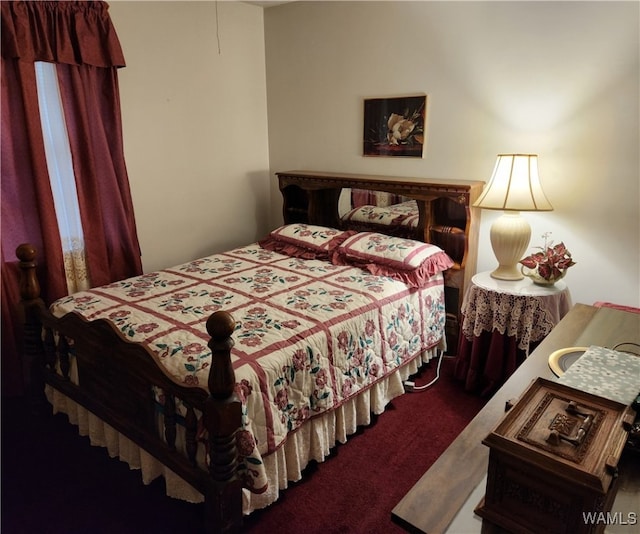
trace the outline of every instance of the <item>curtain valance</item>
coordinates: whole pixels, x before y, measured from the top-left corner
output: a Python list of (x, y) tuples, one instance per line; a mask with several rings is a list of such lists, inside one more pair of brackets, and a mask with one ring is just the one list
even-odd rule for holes
[(108, 12), (108, 3), (101, 1), (1, 1), (2, 57), (6, 59), (16, 59), (29, 62), (41, 61), (74, 65), (89, 65), (99, 67), (124, 67), (125, 62), (120, 43)]

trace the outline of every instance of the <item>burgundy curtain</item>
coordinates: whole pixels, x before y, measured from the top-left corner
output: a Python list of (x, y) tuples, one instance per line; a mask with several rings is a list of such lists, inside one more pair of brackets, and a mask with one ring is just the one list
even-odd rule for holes
[(20, 368), (16, 348), (15, 309), (17, 305), (15, 249), (20, 243), (29, 242), (37, 247), (43, 286), (43, 297), (48, 301), (67, 294), (61, 246), (47, 169), (38, 108), (34, 66), (35, 60), (56, 63), (69, 135), (87, 254), (87, 262), (93, 286), (142, 273), (139, 247), (127, 174), (124, 159), (117, 77), (117, 69), (126, 63), (105, 2), (2, 2), (2, 140), (2, 382), (4, 394), (20, 393), (22, 386), (20, 378), (10, 371)]
[(92, 286), (101, 285), (142, 273), (139, 247), (127, 172), (124, 158), (120, 108), (116, 70), (88, 66), (58, 65), (57, 70), (71, 147), (82, 222), (85, 238), (85, 247)]

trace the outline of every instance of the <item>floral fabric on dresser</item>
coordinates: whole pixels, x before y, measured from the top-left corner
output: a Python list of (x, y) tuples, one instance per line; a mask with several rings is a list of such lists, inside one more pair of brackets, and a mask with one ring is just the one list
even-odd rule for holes
[(237, 322), (232, 353), (237, 383), (236, 390), (243, 403), (243, 429), (238, 437), (242, 456), (241, 467), (246, 487), (259, 493), (267, 485), (261, 458), (283, 445), (289, 432), (294, 431), (310, 418), (336, 408), (443, 339), (445, 316), (442, 274), (437, 274), (423, 288), (411, 288), (391, 278), (376, 276), (353, 266), (337, 266), (325, 261), (294, 258), (263, 249), (254, 244), (174, 267), (72, 295), (55, 302), (51, 311), (58, 316), (74, 310), (89, 320), (110, 319), (129, 340), (144, 343), (155, 352), (176, 382), (206, 387), (211, 355), (207, 346), (206, 319), (216, 310), (227, 310)]
[(576, 360), (557, 381), (579, 390), (622, 403), (630, 406), (640, 393), (640, 356), (593, 345)]

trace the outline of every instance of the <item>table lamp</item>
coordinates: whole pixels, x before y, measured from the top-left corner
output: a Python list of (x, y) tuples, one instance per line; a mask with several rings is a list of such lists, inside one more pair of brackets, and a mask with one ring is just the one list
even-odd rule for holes
[(504, 280), (519, 280), (524, 278), (517, 264), (527, 249), (530, 240), (531, 230), (529, 223), (520, 216), (520, 211), (551, 211), (553, 208), (543, 192), (538, 173), (537, 154), (499, 154), (489, 184), (473, 206), (485, 209), (501, 210), (505, 211), (492, 225), (490, 231), (490, 241), (499, 266), (490, 274), (494, 278)]

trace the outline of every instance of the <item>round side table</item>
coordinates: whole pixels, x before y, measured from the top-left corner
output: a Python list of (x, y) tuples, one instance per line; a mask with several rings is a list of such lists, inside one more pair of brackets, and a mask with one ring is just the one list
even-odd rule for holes
[(533, 349), (554, 327), (572, 306), (571, 297), (567, 284), (562, 280), (551, 286), (536, 285), (528, 278), (516, 281), (506, 281), (492, 278), (489, 272), (482, 272), (473, 276), (462, 305), (463, 318), (455, 372), (456, 377), (464, 381), (467, 390), (487, 395), (496, 390), (517, 368)]

